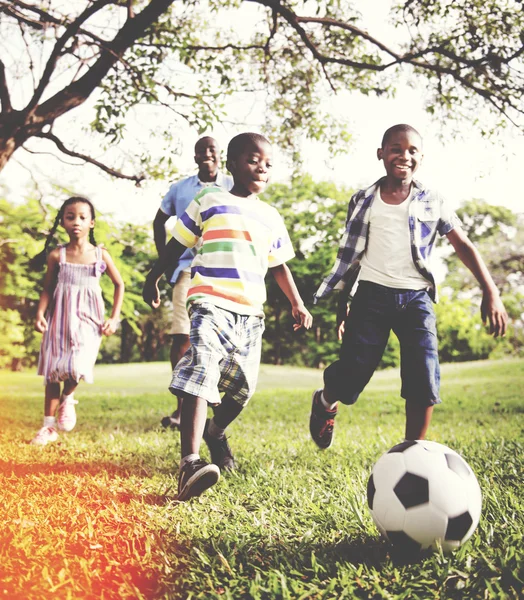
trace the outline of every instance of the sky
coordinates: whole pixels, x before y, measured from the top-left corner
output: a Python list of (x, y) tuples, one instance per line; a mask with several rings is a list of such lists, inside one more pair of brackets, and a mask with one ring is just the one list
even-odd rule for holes
[[(446, 126), (429, 117), (423, 107), (424, 89), (422, 80), (419, 90), (400, 83), (396, 97), (392, 99), (365, 97), (357, 93), (345, 92), (330, 100), (330, 112), (351, 122), (352, 139), (346, 154), (335, 159), (329, 157), (327, 150), (317, 144), (305, 144), (303, 148), (304, 169), (317, 180), (327, 180), (353, 188), (365, 187), (383, 175), (383, 167), (375, 155), (385, 129), (396, 123), (409, 123), (421, 133), (424, 141), (424, 159), (417, 175), (422, 182), (441, 191), (455, 207), (472, 198), (484, 199), (491, 204), (506, 206), (515, 212), (523, 212), (524, 204), (520, 197), (520, 178), (524, 153), (524, 135), (514, 130), (507, 130), (495, 141), (484, 140), (468, 122), (464, 123), (460, 136), (453, 138), (448, 134)], [(51, 181), (75, 192), (90, 197), (101, 214), (138, 223), (151, 222), (171, 181), (149, 181), (136, 188), (133, 183), (109, 178), (90, 165), (72, 167), (74, 159), (66, 159), (67, 164), (49, 156), (31, 155), (20, 149), (4, 170), (1, 182), (8, 191), (8, 199), (22, 199), (35, 184), (45, 200), (51, 193)], [(395, 34), (386, 20), (390, 0), (356, 0), (368, 29), (375, 37), (391, 40)], [(193, 148), (198, 136), (197, 132), (181, 126), (181, 146), (173, 151), (180, 174), (189, 175), (196, 171), (193, 159)], [(62, 118), (60, 125), (61, 129), (70, 128), (83, 135), (78, 123), (92, 119), (92, 106), (86, 105)], [(223, 123), (206, 133), (215, 137), (224, 150), (231, 136), (247, 129)], [(291, 171), (280, 151), (275, 147), (273, 181), (286, 182)], [(147, 128), (136, 122), (131, 124), (147, 148)], [(247, 113), (254, 100), (245, 99), (246, 106), (232, 106), (231, 110)], [(97, 141), (93, 140), (90, 145), (96, 148)], [(165, 118), (160, 113), (154, 118)]]

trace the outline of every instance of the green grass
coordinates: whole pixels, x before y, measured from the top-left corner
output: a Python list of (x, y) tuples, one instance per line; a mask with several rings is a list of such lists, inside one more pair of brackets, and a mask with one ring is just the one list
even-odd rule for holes
[(79, 386), (78, 424), (73, 432), (61, 435), (59, 442), (41, 449), (27, 444), (41, 424), (44, 388), (35, 373), (0, 373), (0, 598), (42, 599), (57, 598), (260, 598), (515, 599), (524, 597), (523, 518), (524, 360), (443, 365), (442, 405), (436, 408), (429, 438), (460, 451), (476, 473), (483, 492), (483, 513), (474, 536), (453, 555), (433, 554), (409, 561), (397, 554), (377, 534), (366, 505), (366, 483), (372, 466), (382, 453), (403, 438), (404, 416), (397, 371), (378, 372), (355, 407), (342, 407), (337, 420), (334, 446), (320, 453), (309, 438), (308, 425), (311, 391), (321, 384), (321, 371), (263, 366), (257, 396), (230, 429), (230, 439), (239, 467), (201, 497), (186, 503), (176, 502), (176, 475), (179, 457), (179, 436), (158, 426), (160, 418), (174, 409), (174, 399), (166, 390), (169, 380), (168, 364), (97, 366), (96, 384)]

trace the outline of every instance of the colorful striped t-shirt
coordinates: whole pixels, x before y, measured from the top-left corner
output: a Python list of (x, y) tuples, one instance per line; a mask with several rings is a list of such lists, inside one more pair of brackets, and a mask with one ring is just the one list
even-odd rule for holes
[(173, 235), (184, 246), (193, 247), (202, 240), (191, 266), (191, 286), (188, 292), (187, 304), (207, 302), (239, 314), (263, 316), (263, 305), (266, 299), (265, 275), (268, 269), (283, 264), (295, 256), (285, 224), (277, 210), (257, 198), (241, 198), (221, 189), (210, 187), (201, 191), (190, 204), (182, 217), (177, 220)]

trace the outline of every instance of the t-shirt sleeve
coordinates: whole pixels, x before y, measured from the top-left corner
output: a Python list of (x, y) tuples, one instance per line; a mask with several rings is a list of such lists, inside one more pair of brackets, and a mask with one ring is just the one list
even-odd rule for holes
[(195, 247), (202, 234), (201, 204), (200, 201), (201, 194), (198, 194), (195, 198), (189, 205), (185, 212), (181, 217), (177, 219), (173, 232), (173, 237), (183, 245), (189, 248)]
[(275, 226), (273, 230), (274, 235), (272, 241), (268, 261), (268, 267), (271, 268), (281, 265), (292, 259), (295, 255), (291, 240), (288, 233), (283, 220), (281, 216), (277, 213), (275, 219)]
[(460, 219), (454, 210), (452, 209), (450, 204), (444, 197), (439, 195), (440, 211), (440, 217), (437, 229), (440, 236), (446, 235), (456, 227), (461, 225)]
[(163, 198), (161, 202), (160, 209), (163, 213), (169, 216), (176, 216), (176, 202), (177, 194), (178, 182), (171, 185), (168, 191)]

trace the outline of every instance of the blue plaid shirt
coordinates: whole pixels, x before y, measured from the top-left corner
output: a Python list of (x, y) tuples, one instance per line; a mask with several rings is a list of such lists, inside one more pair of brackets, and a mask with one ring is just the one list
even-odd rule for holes
[[(412, 198), (410, 202), (408, 219), (410, 235), (412, 257), (416, 268), (428, 282), (428, 290), (434, 302), (437, 302), (438, 298), (435, 280), (430, 268), (430, 256), (436, 241), (437, 233), (442, 236), (447, 234), (462, 222), (440, 194), (426, 188), (419, 182), (414, 179)], [(335, 289), (352, 288), (358, 277), (360, 269), (360, 261), (367, 247), (371, 207), (374, 198), (380, 187), (381, 179), (368, 188), (354, 194), (349, 203), (345, 230), (340, 243), (335, 263), (330, 273), (323, 281), (314, 296), (314, 303)]]

